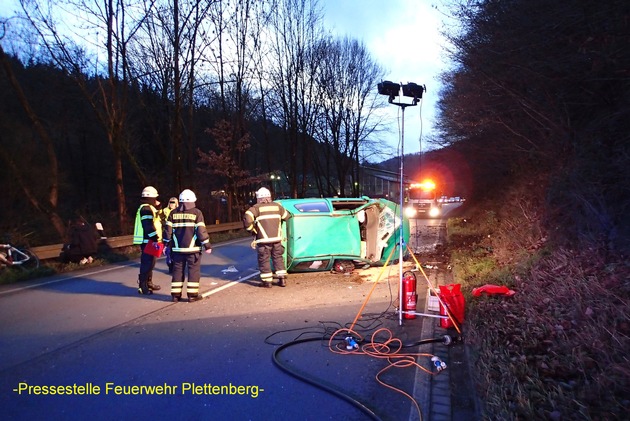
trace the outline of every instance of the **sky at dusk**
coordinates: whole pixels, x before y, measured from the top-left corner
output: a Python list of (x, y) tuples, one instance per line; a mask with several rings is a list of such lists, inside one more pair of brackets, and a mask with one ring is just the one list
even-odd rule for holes
[[(440, 33), (443, 28), (444, 14), (433, 5), (441, 4), (441, 0), (320, 0), (324, 11), (324, 24), (335, 34), (343, 37), (347, 35), (363, 42), (376, 61), (387, 70), (384, 80), (403, 84), (411, 82), (426, 86), (426, 91), (421, 104), (415, 107), (405, 107), (404, 154), (426, 151), (429, 147), (426, 142), (427, 136), (431, 134), (436, 117), (435, 110), (440, 87), (438, 75), (449, 67), (443, 48), (445, 42)], [(387, 112), (390, 119), (389, 133), (382, 135), (384, 141), (399, 154), (401, 110), (399, 106), (389, 104)]]
[[(406, 107), (404, 114), (404, 154), (423, 152), (429, 149), (428, 138), (433, 132), (433, 128), (436, 118), (435, 110), (440, 87), (438, 77), (448, 66), (443, 49), (445, 42), (440, 33), (444, 24), (442, 0), (320, 0), (319, 4), (324, 14), (324, 26), (334, 34), (341, 37), (347, 36), (362, 41), (377, 62), (387, 70), (384, 80), (400, 83), (414, 82), (420, 85), (426, 85), (426, 91), (422, 101), (416, 107)], [(391, 155), (400, 155), (401, 125), (401, 107), (389, 104), (383, 112), (387, 117), (386, 132), (378, 134)], [(19, 8), (16, 0), (0, 0), (0, 16), (7, 16)]]

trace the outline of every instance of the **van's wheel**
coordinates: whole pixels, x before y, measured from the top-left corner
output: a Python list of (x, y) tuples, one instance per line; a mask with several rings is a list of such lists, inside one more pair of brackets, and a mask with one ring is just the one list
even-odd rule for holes
[(338, 260), (334, 262), (332, 271), (335, 273), (348, 273), (353, 271), (355, 266), (353, 262), (352, 261), (344, 260)]

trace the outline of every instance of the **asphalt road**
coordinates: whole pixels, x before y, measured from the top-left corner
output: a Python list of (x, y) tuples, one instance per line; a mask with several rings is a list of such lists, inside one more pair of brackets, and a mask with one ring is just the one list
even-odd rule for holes
[[(101, 267), (0, 288), (0, 402), (5, 419), (155, 419), (278, 420), (311, 419), (360, 420), (367, 419), (398, 420), (419, 419), (410, 397), (414, 397), (422, 411), (427, 404), (426, 373), (413, 367), (392, 367), (385, 358), (370, 357), (361, 352), (343, 353), (345, 342), (336, 339), (330, 348), (327, 337), (341, 328), (352, 326), (365, 338), (385, 327), (377, 339), (382, 340), (390, 333), (407, 345), (422, 338), (422, 317), (399, 324), (396, 309), (398, 293), (398, 266), (360, 271), (350, 275), (336, 275), (325, 272), (314, 275), (291, 274), (287, 288), (258, 289), (255, 254), (246, 240), (216, 245), (211, 255), (203, 255), (201, 289), (206, 299), (196, 303), (170, 303), (169, 278), (163, 258), (159, 260), (153, 278), (163, 289), (150, 296), (137, 295), (138, 262)], [(430, 370), (430, 356), (420, 355), (416, 360)], [(424, 292), (419, 281), (419, 311), (424, 311)], [(423, 353), (422, 345), (404, 350)], [(382, 385), (378, 379), (404, 392)]]

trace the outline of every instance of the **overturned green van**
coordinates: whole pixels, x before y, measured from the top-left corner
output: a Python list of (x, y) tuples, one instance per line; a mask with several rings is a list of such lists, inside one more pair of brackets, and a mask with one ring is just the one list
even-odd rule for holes
[[(285, 248), (285, 256), (288, 272), (326, 271), (336, 269), (340, 271), (348, 270), (350, 265), (363, 264), (383, 266), (389, 257), (391, 262), (397, 261), (400, 251), (395, 251), (399, 241), (401, 220), (399, 206), (393, 202), (385, 199), (373, 199), (366, 197), (359, 198), (317, 198), (277, 200), (292, 216), (283, 226), (283, 244)], [(409, 241), (409, 221), (406, 217), (402, 220), (404, 245)]]

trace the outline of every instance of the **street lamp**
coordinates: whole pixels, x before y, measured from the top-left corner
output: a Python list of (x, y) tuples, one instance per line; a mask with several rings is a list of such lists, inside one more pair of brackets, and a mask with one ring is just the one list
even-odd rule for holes
[[(403, 243), (404, 237), (404, 185), (403, 181), (404, 173), (404, 111), (407, 106), (415, 106), (422, 97), (424, 92), (426, 92), (426, 86), (410, 82), (406, 84), (396, 83), (389, 81), (383, 81), (376, 86), (379, 94), (388, 96), (388, 102), (401, 107), (402, 113), (401, 145), (400, 168), (400, 190), (399, 188), (400, 212), (399, 257), (399, 325), (402, 325), (403, 291), (403, 263), (404, 247)], [(403, 97), (412, 98), (411, 102), (407, 102), (403, 101)]]
[(274, 175), (276, 174), (272, 174), (270, 175), (272, 191), (274, 198), (275, 198), (277, 194), (276, 190), (276, 186), (275, 182), (279, 179), (279, 176)]

